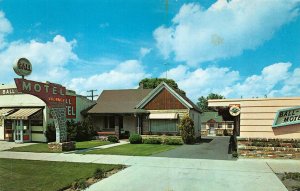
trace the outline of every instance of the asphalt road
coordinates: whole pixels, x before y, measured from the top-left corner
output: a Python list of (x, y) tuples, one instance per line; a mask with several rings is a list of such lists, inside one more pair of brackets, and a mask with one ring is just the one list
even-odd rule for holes
[(231, 154), (228, 154), (229, 141), (230, 137), (206, 137), (202, 139), (201, 143), (193, 145), (184, 145), (175, 149), (160, 153), (154, 155), (152, 156), (159, 157), (180, 158), (202, 159), (206, 159), (225, 160), (233, 160)]

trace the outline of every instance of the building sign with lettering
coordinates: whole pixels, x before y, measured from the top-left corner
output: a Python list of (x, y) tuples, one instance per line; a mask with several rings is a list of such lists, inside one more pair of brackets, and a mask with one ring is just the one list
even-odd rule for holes
[(41, 99), (46, 103), (48, 107), (64, 107), (65, 105), (66, 92), (66, 88), (58, 84), (50, 83), (43, 83), (29, 80), (16, 78), (15, 81), (17, 88), (18, 91), (24, 93), (30, 94), (40, 98)]
[(15, 64), (14, 64), (13, 68), (16, 74), (20, 76), (27, 76), (31, 74), (32, 70), (32, 66), (29, 60), (25, 58), (20, 58), (20, 60), (19, 58)]
[(69, 119), (75, 119), (76, 117), (76, 96), (71, 96), (67, 95), (66, 98), (66, 118)]
[(292, 107), (294, 108), (290, 108), (278, 110), (278, 113), (277, 111), (276, 116), (272, 127), (279, 127), (289, 125), (300, 124), (300, 107)]
[(11, 88), (7, 89), (0, 89), (0, 95), (11, 95), (20, 94), (22, 93), (18, 92), (17, 88)]
[(18, 92), (21, 92), (27, 94), (33, 95), (43, 100), (50, 109), (50, 113), (53, 118), (56, 130), (56, 142), (61, 143), (67, 141), (66, 113), (66, 88), (60, 84), (48, 83), (43, 83), (24, 79), (24, 76), (30, 75), (32, 71), (32, 67), (30, 61), (25, 58), (20, 58), (17, 62), (13, 68), (18, 75), (22, 76), (22, 79), (16, 78), (15, 81), (17, 88)]

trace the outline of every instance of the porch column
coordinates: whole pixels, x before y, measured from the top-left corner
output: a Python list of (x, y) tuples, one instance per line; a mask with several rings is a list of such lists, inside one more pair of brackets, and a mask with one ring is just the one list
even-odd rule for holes
[(140, 134), (141, 134), (141, 132), (140, 129), (141, 131), (140, 126), (140, 117), (141, 116), (137, 115), (137, 133)]
[(17, 140), (16, 139), (16, 122), (14, 119), (12, 122), (13, 138), (13, 141)]
[(23, 120), (20, 120), (20, 140), (22, 144), (23, 142), (23, 131), (24, 127), (23, 124)]
[(119, 116), (114, 116), (115, 128), (115, 133), (118, 138), (120, 138), (120, 131), (119, 120)]

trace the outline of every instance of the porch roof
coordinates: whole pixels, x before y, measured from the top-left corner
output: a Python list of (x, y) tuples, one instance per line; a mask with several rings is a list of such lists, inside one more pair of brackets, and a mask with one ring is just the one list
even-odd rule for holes
[(223, 116), (218, 115), (218, 112), (203, 112), (201, 115), (201, 122), (207, 122), (212, 119), (213, 120), (216, 122), (220, 122), (224, 121), (222, 117)]
[(0, 118), (8, 115), (14, 111), (14, 109), (8, 108), (3, 108), (1, 109), (0, 110)]
[(17, 111), (11, 114), (6, 117), (8, 119), (22, 119), (26, 120), (31, 116), (41, 110), (43, 108), (23, 108), (21, 109), (20, 109)]
[(95, 106), (88, 111), (89, 114), (113, 114), (140, 113), (145, 113), (148, 111), (141, 109), (135, 109), (135, 106), (146, 96), (147, 96), (152, 89), (128, 89), (124, 90), (104, 90), (99, 97)]

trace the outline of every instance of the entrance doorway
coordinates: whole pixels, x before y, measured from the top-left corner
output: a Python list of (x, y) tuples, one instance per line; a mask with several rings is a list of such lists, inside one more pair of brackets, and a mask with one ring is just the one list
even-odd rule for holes
[(14, 133), (14, 139), (16, 143), (23, 143), (23, 121), (21, 120), (14, 120), (13, 123), (14, 131), (13, 135)]
[(215, 123), (210, 123), (209, 126), (209, 134), (211, 135), (215, 135)]

